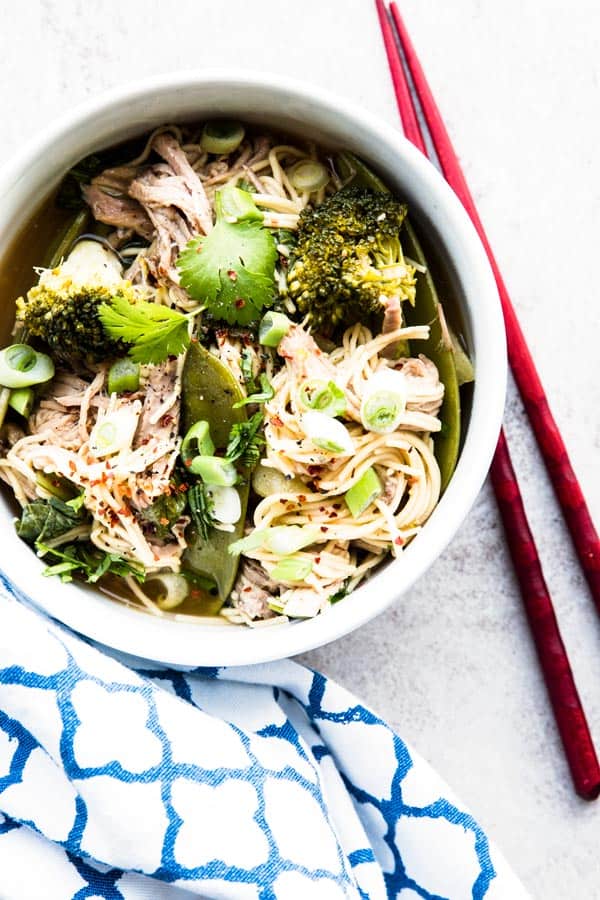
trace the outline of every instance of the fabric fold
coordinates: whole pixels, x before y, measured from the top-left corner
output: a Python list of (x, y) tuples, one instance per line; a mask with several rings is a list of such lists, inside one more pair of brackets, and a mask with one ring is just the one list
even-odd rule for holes
[(115, 898), (233, 898), (334, 900), (338, 898), (437, 897), (518, 898), (527, 896), (479, 826), (435, 774), (377, 715), (332, 681), (289, 660), (251, 667), (180, 672), (139, 661), (124, 662), (92, 645), (18, 601), (8, 582), (0, 597), (0, 895), (8, 900), (98, 897)]

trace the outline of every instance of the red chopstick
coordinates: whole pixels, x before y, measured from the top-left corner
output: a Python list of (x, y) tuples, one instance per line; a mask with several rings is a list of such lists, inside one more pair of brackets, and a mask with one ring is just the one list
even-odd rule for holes
[[(551, 703), (577, 793), (586, 800), (595, 799), (600, 793), (600, 769), (585, 716), (562, 639), (533, 538), (530, 530), (504, 433), (501, 431), (491, 470), (492, 483), (505, 528), (509, 547)], [(401, 43), (444, 174), (464, 204), (481, 236), (495, 274), (506, 315), (507, 304), (526, 353), (517, 353), (517, 359), (529, 361), (540, 391), (543, 391), (489, 245), (486, 239), (471, 196), (442, 120), (395, 3), (391, 3), (391, 10)], [(407, 138), (427, 156), (426, 149), (389, 15), (382, 0), (375, 0), (403, 126)], [(579, 488), (584, 510), (591, 524), (591, 520)], [(545, 410), (558, 434), (546, 402)], [(573, 474), (561, 440), (558, 436), (573, 478)], [(520, 374), (525, 379), (525, 370), (521, 367)]]
[(430, 132), (444, 176), (460, 199), (471, 218), (486, 251), (495, 277), (502, 305), (506, 329), (509, 362), (574, 546), (597, 608), (600, 613), (600, 539), (569, 458), (567, 450), (551, 411), (540, 379), (470, 192), (448, 134), (407, 31), (396, 4), (392, 1), (390, 8), (403, 50)]

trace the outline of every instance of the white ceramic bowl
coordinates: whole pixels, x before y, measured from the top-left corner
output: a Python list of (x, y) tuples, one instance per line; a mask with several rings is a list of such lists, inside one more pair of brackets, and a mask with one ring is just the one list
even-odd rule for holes
[(385, 566), (347, 598), (316, 619), (272, 627), (252, 629), (222, 625), (207, 625), (181, 618), (160, 619), (108, 599), (91, 589), (42, 577), (43, 565), (16, 535), (12, 522), (14, 515), (4, 499), (0, 499), (1, 568), (10, 581), (49, 614), (91, 638), (131, 654), (176, 665), (236, 665), (256, 663), (300, 653), (346, 634), (382, 611), (410, 588), (444, 549), (468, 513), (484, 481), (498, 435), (503, 409), (506, 372), (504, 329), (495, 284), (481, 244), (460, 203), (433, 166), (401, 136), (400, 132), (356, 105), (311, 86), (261, 74), (228, 70), (161, 76), (88, 101), (27, 145), (0, 174), (0, 260), (15, 232), (68, 169), (82, 156), (164, 123), (230, 114), (353, 151), (375, 167), (390, 187), (409, 203), (411, 217), (420, 231), (428, 234), (453, 283), (460, 304), (477, 374), (470, 418), (459, 463), (443, 498), (417, 538), (407, 548), (400, 559)]

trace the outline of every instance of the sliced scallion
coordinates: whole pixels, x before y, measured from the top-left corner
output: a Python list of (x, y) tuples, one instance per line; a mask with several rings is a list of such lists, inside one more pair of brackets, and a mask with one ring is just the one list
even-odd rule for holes
[(258, 549), (263, 546), (267, 529), (255, 529), (244, 537), (230, 544), (227, 551), (232, 555), (240, 555)]
[(270, 572), (270, 577), (276, 581), (291, 582), (303, 582), (313, 569), (313, 562), (309, 559), (290, 556), (282, 558)]
[(20, 415), (26, 418), (30, 415), (35, 398), (34, 390), (30, 387), (11, 389), (8, 401), (8, 405)]
[(310, 410), (302, 415), (302, 427), (305, 433), (315, 446), (333, 454), (351, 455), (355, 449), (354, 443), (347, 429), (341, 422), (322, 412)]
[(309, 545), (315, 542), (319, 534), (319, 529), (315, 526), (301, 526), (292, 525), (288, 526), (274, 526), (266, 530), (264, 542), (264, 546), (272, 552), (284, 556), (288, 556)]
[(241, 517), (242, 511), (240, 496), (238, 491), (235, 487), (212, 484), (206, 486), (206, 490), (212, 502), (212, 514), (214, 519), (219, 523), (232, 525), (237, 523)]
[(245, 128), (238, 122), (226, 119), (219, 119), (207, 122), (204, 126), (200, 142), (202, 149), (211, 154), (222, 155), (228, 154), (234, 151), (241, 143), (245, 134)]
[(346, 503), (353, 517), (357, 518), (367, 509), (382, 492), (382, 485), (374, 469), (370, 467), (363, 474), (360, 478), (346, 493), (344, 497)]
[(158, 573), (146, 577), (146, 585), (150, 586), (155, 583), (159, 584), (158, 591), (155, 601), (159, 608), (166, 611), (176, 608), (182, 604), (189, 594), (189, 584), (187, 580), (183, 575), (175, 573)]
[(343, 415), (346, 410), (346, 399), (344, 391), (332, 381), (311, 380), (303, 384), (299, 393), (300, 399), (305, 408), (317, 411), (332, 417)]
[(120, 394), (139, 390), (140, 378), (140, 365), (128, 357), (126, 357), (114, 362), (108, 373), (108, 394)]
[(126, 407), (122, 408), (107, 414), (97, 421), (90, 435), (89, 445), (91, 453), (97, 457), (105, 457), (119, 452), (130, 447), (137, 427), (138, 417)]
[(184, 437), (181, 447), (180, 453), (182, 458), (186, 464), (193, 459), (196, 455), (205, 456), (212, 456), (215, 450), (215, 446), (210, 435), (210, 428), (209, 423), (205, 420), (199, 420), (189, 429)]
[(221, 457), (198, 455), (192, 459), (189, 464), (188, 469), (192, 474), (200, 476), (203, 482), (207, 485), (215, 485), (223, 487), (230, 487), (234, 485), (237, 480), (237, 472), (235, 466)]
[(316, 191), (326, 186), (330, 179), (330, 175), (326, 167), (322, 164), (314, 160), (307, 159), (298, 161), (288, 172), (288, 176), (292, 185), (298, 190), (302, 192), (311, 192)]
[(407, 395), (405, 378), (401, 373), (393, 370), (387, 370), (375, 374), (368, 380), (361, 404), (360, 414), (362, 423), (366, 430), (381, 434), (391, 433), (397, 428), (406, 408)]
[(15, 389), (27, 387), (46, 382), (54, 376), (55, 368), (52, 359), (45, 354), (36, 351), (27, 344), (14, 344), (0, 351), (0, 385), (7, 388)]
[(289, 318), (282, 313), (271, 311), (266, 314), (261, 321), (259, 327), (259, 343), (264, 346), (271, 347), (277, 347), (282, 339), (287, 333), (292, 323)]

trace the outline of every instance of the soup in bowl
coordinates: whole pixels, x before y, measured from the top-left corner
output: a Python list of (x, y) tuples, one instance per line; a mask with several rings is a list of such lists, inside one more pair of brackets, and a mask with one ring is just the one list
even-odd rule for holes
[(485, 476), (501, 420), (505, 374), (503, 331), (495, 287), (482, 250), (464, 211), (435, 170), (395, 132), (362, 112), (310, 88), (247, 75), (170, 76), (91, 103), (30, 147), (2, 176), (2, 311), (0, 472), (6, 540), (2, 566), (6, 577), (52, 615), (99, 641), (139, 656), (181, 665), (239, 664), (286, 656), (326, 642), (366, 621), (403, 593), (439, 553), (465, 516)]

